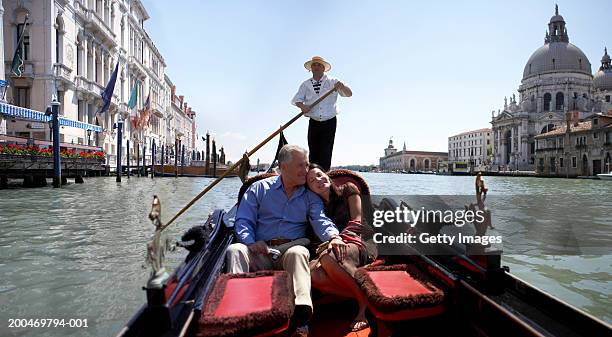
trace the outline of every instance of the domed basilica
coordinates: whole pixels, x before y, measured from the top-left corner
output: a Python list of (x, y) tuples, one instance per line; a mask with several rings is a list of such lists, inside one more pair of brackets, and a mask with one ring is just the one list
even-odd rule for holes
[(569, 42), (569, 37), (564, 18), (560, 15), (556, 5), (554, 16), (550, 20), (543, 46), (537, 49), (528, 60), (525, 66), (521, 83), (518, 89), (519, 99), (513, 94), (509, 101), (505, 99), (504, 108), (496, 114), (492, 112), (492, 128), (494, 139), (493, 164), (521, 170), (534, 170), (535, 156), (534, 136), (551, 131), (566, 124), (566, 112), (578, 111), (579, 118), (583, 119), (598, 113), (606, 113), (612, 109), (610, 98), (612, 94), (612, 68), (610, 64), (610, 57), (605, 48), (600, 68), (593, 76), (589, 59), (578, 47)]

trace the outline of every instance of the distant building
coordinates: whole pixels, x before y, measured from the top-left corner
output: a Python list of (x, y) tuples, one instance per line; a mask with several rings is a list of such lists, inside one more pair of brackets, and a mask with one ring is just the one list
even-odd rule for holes
[(380, 165), (380, 170), (385, 171), (438, 171), (438, 162), (447, 161), (449, 155), (445, 152), (409, 151), (407, 152), (405, 142), (402, 151), (398, 151), (393, 145), (393, 141), (389, 139), (389, 145), (384, 150), (385, 155), (379, 159)]
[(612, 113), (604, 114), (596, 114), (582, 121), (578, 121), (576, 114), (568, 113), (566, 125), (549, 132), (535, 136), (536, 144), (536, 172), (541, 175), (565, 177), (586, 176), (593, 176), (610, 170), (612, 150)]
[(526, 63), (520, 85), (518, 89), (519, 97), (511, 96), (509, 103), (506, 98), (503, 110), (496, 115), (492, 112), (492, 122), (494, 165), (521, 170), (534, 170), (536, 165), (535, 136), (564, 126), (566, 112), (571, 111), (579, 111), (579, 118), (583, 119), (596, 113), (609, 111), (612, 106), (610, 99), (612, 92), (612, 69), (610, 69), (610, 58), (605, 49), (601, 69), (593, 76), (589, 59), (578, 47), (570, 43), (568, 30), (564, 19), (556, 8), (549, 22), (543, 45), (536, 49)]
[(492, 134), (491, 129), (487, 128), (465, 132), (452, 136), (448, 138), (448, 160), (450, 164), (457, 163), (467, 163), (472, 170), (475, 170), (490, 164), (492, 157)]
[[(153, 142), (159, 148), (161, 143), (172, 149), (175, 143), (185, 146), (187, 161), (195, 147), (195, 113), (180, 96), (175, 95), (176, 89), (167, 78), (165, 60), (145, 29), (145, 23), (150, 17), (141, 0), (91, 0), (57, 1), (49, 0), (31, 1), (5, 0), (0, 3), (5, 8), (1, 23), (4, 63), (4, 74), (10, 86), (5, 98), (8, 103), (27, 110), (44, 111), (51, 101), (51, 85), (56, 84), (61, 116), (76, 123), (60, 127), (60, 141), (90, 149), (103, 148), (110, 165), (116, 161), (116, 148), (118, 133), (114, 126), (120, 118), (125, 121), (121, 142), (123, 163), (130, 156), (133, 163), (146, 145), (148, 163)], [(50, 139), (51, 130), (47, 125), (24, 118), (13, 117), (0, 112), (0, 135), (38, 141)], [(10, 68), (25, 16), (29, 17), (24, 37), (24, 62), (21, 76), (15, 76)], [(97, 114), (102, 103), (101, 94), (119, 63), (115, 87), (109, 110), (103, 114)], [(151, 113), (149, 125), (142, 126), (140, 121), (146, 100), (150, 96)], [(134, 86), (137, 87), (136, 111), (129, 111), (128, 105)], [(94, 126), (103, 131), (93, 132), (86, 126)], [(131, 143), (128, 155), (126, 147), (128, 139)]]

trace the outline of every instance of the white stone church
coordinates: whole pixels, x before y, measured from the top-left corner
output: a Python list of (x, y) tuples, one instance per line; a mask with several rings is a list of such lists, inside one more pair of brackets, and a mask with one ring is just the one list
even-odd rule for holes
[(505, 99), (504, 108), (496, 113), (492, 111), (493, 153), (494, 170), (499, 166), (510, 169), (535, 170), (535, 149), (534, 136), (550, 131), (565, 124), (566, 112), (579, 110), (580, 118), (585, 118), (596, 113), (609, 111), (612, 107), (610, 100), (612, 93), (612, 71), (605, 67), (606, 59), (609, 65), (609, 57), (606, 49), (602, 62), (602, 66), (594, 76), (589, 59), (578, 47), (570, 43), (565, 21), (556, 7), (555, 14), (550, 20), (545, 38), (544, 45), (536, 50), (526, 63), (521, 83), (518, 89), (519, 95), (518, 102), (514, 94), (509, 101)]

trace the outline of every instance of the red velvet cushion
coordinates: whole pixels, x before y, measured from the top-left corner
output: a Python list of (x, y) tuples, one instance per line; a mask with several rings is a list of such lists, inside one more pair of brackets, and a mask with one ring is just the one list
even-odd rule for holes
[(380, 266), (359, 268), (355, 274), (355, 278), (366, 296), (370, 309), (375, 316), (384, 320), (403, 320), (434, 316), (445, 311), (444, 299), (446, 294), (434, 284), (434, 280), (428, 275), (412, 265), (393, 265), (391, 266)]
[(264, 276), (260, 277), (247, 279), (230, 279), (227, 283), (222, 299), (214, 313), (215, 317), (228, 317), (245, 315), (272, 309), (272, 294), (273, 276)]
[(263, 271), (258, 273), (226, 274), (220, 275), (207, 299), (198, 323), (196, 336), (200, 337), (251, 336), (266, 336), (281, 332), (287, 329), (294, 307), (294, 296), (290, 277), (286, 271)]
[(433, 293), (430, 289), (426, 288), (423, 284), (404, 271), (377, 271), (373, 272), (368, 272), (368, 275), (376, 285), (384, 297), (405, 296), (412, 296)]

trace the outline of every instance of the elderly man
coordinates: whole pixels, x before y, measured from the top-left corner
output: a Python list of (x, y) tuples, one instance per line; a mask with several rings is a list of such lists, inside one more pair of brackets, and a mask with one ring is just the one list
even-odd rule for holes
[[(291, 102), (298, 107), (304, 112), (306, 117), (310, 117), (308, 133), (308, 142), (310, 154), (309, 159), (311, 163), (316, 163), (326, 170), (330, 169), (337, 122), (336, 115), (339, 113), (336, 105), (338, 94), (344, 97), (348, 97), (352, 96), (352, 92), (350, 88), (337, 79), (325, 76), (325, 73), (331, 69), (331, 65), (321, 57), (315, 56), (303, 65), (306, 69), (312, 72), (313, 76), (302, 83)], [(336, 91), (312, 109), (310, 105), (320, 97), (335, 87)]]
[(331, 240), (331, 244), (336, 248), (344, 245), (334, 224), (324, 213), (323, 201), (314, 193), (304, 187), (309, 164), (306, 150), (296, 145), (285, 145), (279, 152), (278, 156), (280, 175), (260, 180), (252, 184), (243, 195), (237, 212), (234, 226), (239, 242), (229, 246), (226, 256), (228, 272), (238, 273), (268, 269), (284, 269), (292, 276), (295, 296), (295, 324), (303, 335), (307, 334), (307, 322), (312, 313), (311, 284), (309, 265), (309, 250), (304, 246), (296, 245), (289, 248), (275, 261), (268, 255), (268, 247), (274, 247), (306, 236), (306, 230), (309, 223), (319, 238), (323, 241)]

